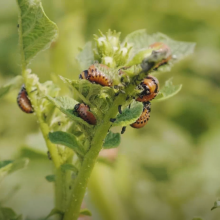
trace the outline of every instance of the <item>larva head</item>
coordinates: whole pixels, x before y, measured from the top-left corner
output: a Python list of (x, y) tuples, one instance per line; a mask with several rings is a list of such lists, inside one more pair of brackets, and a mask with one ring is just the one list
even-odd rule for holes
[(159, 91), (159, 82), (156, 77), (151, 76), (147, 76), (141, 83), (139, 86), (139, 87), (143, 90), (139, 96), (136, 100), (142, 102), (147, 102), (151, 100), (156, 97)]

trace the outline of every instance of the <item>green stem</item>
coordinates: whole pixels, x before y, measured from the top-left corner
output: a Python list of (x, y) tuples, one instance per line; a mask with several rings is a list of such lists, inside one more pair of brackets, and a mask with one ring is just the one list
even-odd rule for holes
[(118, 113), (118, 106), (124, 104), (127, 96), (132, 94), (136, 85), (136, 83), (140, 83), (146, 75), (150, 72), (153, 67), (153, 64), (151, 64), (143, 67), (141, 71), (138, 75), (140, 76), (133, 80), (133, 84), (132, 82), (126, 89), (124, 94), (120, 94), (115, 100), (108, 112), (105, 116), (101, 125), (97, 126), (97, 127), (94, 133), (94, 137), (91, 143), (91, 148), (85, 156), (83, 160), (82, 165), (79, 172), (77, 177), (74, 182), (72, 194), (70, 198), (70, 202), (64, 216), (63, 220), (77, 220), (79, 216), (80, 209), (84, 196), (88, 182), (90, 176), (94, 167), (99, 153), (102, 148), (103, 142), (111, 126), (110, 118), (115, 118)]
[[(38, 101), (38, 97), (35, 92), (31, 92), (32, 88), (36, 86), (37, 86), (37, 90), (39, 90), (38, 86), (38, 82), (32, 86), (31, 81), (33, 79), (29, 79), (29, 77), (30, 71), (26, 70), (27, 71), (23, 71), (23, 76), (26, 87), (27, 92), (33, 106), (34, 106), (34, 110), (39, 124), (40, 129), (42, 133), (48, 149), (50, 153), (53, 163), (55, 167), (55, 173), (56, 177), (55, 186), (55, 204), (56, 208), (62, 211), (64, 211), (66, 207), (68, 199), (68, 186), (71, 181), (71, 174), (69, 170), (65, 172), (61, 170), (60, 165), (62, 164), (61, 157), (59, 154), (57, 146), (55, 144), (51, 143), (48, 137), (49, 129), (49, 127), (42, 117), (42, 113)], [(71, 153), (71, 158), (68, 160), (72, 160), (72, 155)]]
[(95, 135), (91, 143), (91, 147), (89, 151), (84, 158), (83, 162), (77, 177), (74, 184), (72, 194), (70, 198), (70, 203), (68, 209), (67, 209), (63, 220), (77, 220), (78, 218), (81, 205), (86, 189), (89, 177), (90, 177), (91, 173), (96, 162), (96, 160), (101, 149), (105, 138), (111, 125), (110, 118), (113, 118), (117, 116), (118, 110), (116, 106), (117, 106), (124, 102), (126, 97), (124, 94), (122, 94), (118, 96), (114, 102), (113, 106), (108, 112), (104, 118), (102, 125), (101, 125), (96, 128)]

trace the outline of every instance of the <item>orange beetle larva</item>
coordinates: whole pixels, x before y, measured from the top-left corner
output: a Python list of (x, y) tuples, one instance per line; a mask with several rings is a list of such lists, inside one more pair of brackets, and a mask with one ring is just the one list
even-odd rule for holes
[(21, 88), (20, 92), (18, 93), (17, 100), (18, 105), (23, 112), (28, 113), (33, 113), (34, 111), (34, 110), (31, 103), (30, 98), (29, 100), (28, 95), (24, 85)]
[(136, 128), (141, 128), (145, 126), (150, 118), (151, 105), (150, 102), (147, 102), (142, 105), (144, 105), (142, 114), (141, 115), (137, 120), (137, 121), (130, 125), (131, 127)]
[(75, 105), (74, 110), (78, 113), (79, 117), (83, 119), (85, 121), (89, 123), (89, 124), (96, 125), (96, 119), (92, 112), (90, 112), (90, 110), (89, 106), (83, 103), (77, 103), (79, 104)]
[[(111, 86), (112, 84), (111, 80), (102, 72), (96, 67), (98, 66), (92, 65), (87, 69), (89, 70), (85, 70), (80, 74), (79, 78), (81, 79), (85, 79), (90, 81), (91, 82), (95, 82), (93, 83), (99, 84), (103, 86)], [(99, 64), (100, 67), (108, 69), (109, 67), (103, 64)]]
[(140, 86), (142, 90), (143, 88), (143, 91), (136, 100), (142, 102), (146, 102), (151, 100), (155, 98), (157, 95), (159, 91), (159, 82), (156, 77), (151, 76), (149, 75), (140, 83), (139, 88)]

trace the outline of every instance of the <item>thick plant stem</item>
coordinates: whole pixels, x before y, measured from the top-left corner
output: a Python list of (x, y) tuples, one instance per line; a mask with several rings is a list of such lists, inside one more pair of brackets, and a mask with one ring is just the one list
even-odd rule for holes
[(103, 143), (111, 125), (110, 118), (115, 118), (118, 113), (118, 106), (123, 104), (125, 101), (127, 96), (131, 94), (136, 86), (136, 83), (140, 83), (144, 77), (148, 74), (153, 67), (155, 63), (150, 63), (152, 64), (142, 67), (143, 71), (140, 71), (137, 78), (133, 79), (133, 83), (129, 83), (131, 84), (125, 89), (125, 94), (120, 94), (115, 100), (108, 112), (105, 116), (101, 125), (98, 126), (95, 131), (95, 135), (91, 143), (91, 147), (90, 149), (84, 158), (83, 162), (77, 177), (74, 183), (73, 188), (72, 194), (70, 198), (70, 202), (68, 207), (66, 210), (63, 220), (77, 220), (79, 216), (80, 209), (84, 196), (88, 182), (90, 176), (94, 167), (99, 153), (102, 148)]
[(124, 94), (120, 94), (122, 95), (118, 96), (111, 108), (104, 118), (103, 123), (99, 126), (97, 128), (95, 132), (95, 135), (92, 141), (90, 150), (89, 151), (84, 158), (83, 162), (77, 177), (73, 186), (73, 190), (72, 194), (70, 198), (70, 203), (67, 209), (63, 220), (77, 220), (79, 213), (82, 201), (83, 200), (89, 178), (92, 172), (94, 166), (96, 162), (96, 160), (101, 149), (105, 138), (111, 125), (110, 118), (113, 118), (117, 116), (118, 110), (116, 106), (117, 106), (124, 102), (124, 101), (126, 97)]

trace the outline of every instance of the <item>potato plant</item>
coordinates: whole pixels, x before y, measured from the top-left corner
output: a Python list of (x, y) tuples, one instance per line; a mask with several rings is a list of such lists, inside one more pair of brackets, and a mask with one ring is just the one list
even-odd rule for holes
[[(60, 75), (60, 79), (72, 90), (72, 97), (59, 95), (60, 89), (54, 82), (50, 81), (42, 83), (36, 74), (27, 67), (37, 54), (53, 45), (58, 37), (58, 27), (45, 14), (40, 1), (36, 0), (17, 0), (18, 6), (18, 30), (21, 61), (21, 76), (14, 79), (7, 85), (0, 89), (0, 96), (7, 94), (18, 82), (22, 81), (24, 85), (38, 123), (48, 149), (48, 154), (53, 163), (54, 173), (45, 177), (49, 181), (54, 182), (55, 192), (54, 208), (46, 218), (53, 216), (61, 220), (76, 220), (81, 215), (91, 215), (90, 210), (80, 209), (86, 191), (89, 178), (102, 148), (107, 149), (119, 147), (121, 139), (121, 134), (112, 132), (111, 128), (115, 126), (121, 127), (124, 133), (126, 127), (136, 122), (143, 112), (143, 103), (135, 100), (144, 91), (137, 86), (149, 75), (163, 74), (171, 69), (172, 65), (193, 52), (195, 44), (175, 41), (160, 33), (150, 35), (144, 30), (138, 30), (128, 35), (121, 41), (119, 32), (109, 30), (105, 35), (100, 30), (98, 35), (94, 35), (94, 40), (86, 44), (76, 57), (83, 72), (93, 65), (111, 82), (111, 86), (104, 86), (84, 78), (76, 80), (68, 79)], [(181, 89), (181, 85), (174, 85), (171, 78), (160, 88), (157, 97), (152, 102), (165, 100), (177, 94)], [(0, 178), (10, 173), (28, 165), (28, 158), (16, 161), (1, 161), (0, 166)], [(0, 208), (0, 219), (22, 219), (22, 215), (18, 215), (10, 208)], [(76, 106), (81, 103), (88, 106), (89, 110), (82, 113), (87, 114), (85, 118), (79, 114), (84, 110), (77, 111)], [(156, 41), (168, 46), (168, 51), (161, 46), (151, 47)], [(88, 117), (95, 117), (95, 123), (90, 123)], [(169, 54), (170, 58), (168, 62), (164, 62)], [(107, 68), (103, 68), (100, 64), (107, 66)]]

